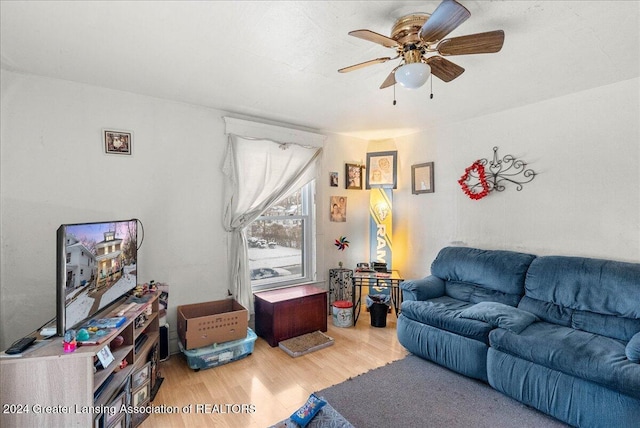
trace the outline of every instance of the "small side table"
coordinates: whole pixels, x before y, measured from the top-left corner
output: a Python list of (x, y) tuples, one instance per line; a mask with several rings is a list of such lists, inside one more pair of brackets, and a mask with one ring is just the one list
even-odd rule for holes
[(354, 272), (352, 280), (352, 300), (354, 307), (353, 324), (355, 325), (360, 314), (362, 298), (362, 287), (373, 287), (377, 288), (390, 289), (391, 303), (394, 309), (397, 318), (400, 311), (400, 306), (402, 302), (402, 293), (400, 289), (400, 283), (404, 281), (397, 270), (392, 270), (389, 274)]

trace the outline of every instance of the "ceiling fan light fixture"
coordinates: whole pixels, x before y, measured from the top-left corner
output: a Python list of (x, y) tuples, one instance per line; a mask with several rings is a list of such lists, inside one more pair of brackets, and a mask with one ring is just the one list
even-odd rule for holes
[(431, 67), (425, 63), (420, 62), (414, 63), (405, 64), (395, 71), (395, 80), (404, 87), (410, 89), (417, 89), (426, 83), (431, 73)]

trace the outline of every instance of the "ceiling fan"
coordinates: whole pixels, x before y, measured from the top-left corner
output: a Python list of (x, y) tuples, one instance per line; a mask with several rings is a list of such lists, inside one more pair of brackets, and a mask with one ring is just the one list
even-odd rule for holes
[(378, 58), (339, 69), (338, 72), (343, 73), (400, 58), (402, 62), (391, 71), (380, 87), (382, 89), (399, 83), (405, 87), (414, 89), (423, 85), (431, 74), (445, 82), (449, 82), (460, 76), (465, 70), (460, 66), (450, 61), (442, 56), (490, 53), (500, 52), (504, 41), (504, 31), (498, 30), (445, 39), (447, 35), (470, 17), (470, 12), (456, 0), (443, 0), (433, 13), (415, 13), (398, 18), (393, 27), (390, 37), (365, 29), (352, 31), (347, 34), (396, 50), (397, 56)]

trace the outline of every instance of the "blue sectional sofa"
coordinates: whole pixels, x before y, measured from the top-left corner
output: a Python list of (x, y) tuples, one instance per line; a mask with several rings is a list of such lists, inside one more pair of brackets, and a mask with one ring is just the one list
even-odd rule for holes
[(432, 263), (430, 277), (402, 282), (403, 301), (397, 327), (398, 339), (410, 352), (460, 373), (483, 381), (507, 395), (571, 425), (583, 427), (640, 427), (640, 264), (577, 257), (532, 255), (517, 252), (459, 247), (445, 247)]

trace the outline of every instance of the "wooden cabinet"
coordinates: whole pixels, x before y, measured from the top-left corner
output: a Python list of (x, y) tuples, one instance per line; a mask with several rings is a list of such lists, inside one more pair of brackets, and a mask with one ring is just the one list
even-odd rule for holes
[(323, 332), (327, 332), (327, 291), (318, 287), (306, 285), (254, 293), (255, 317), (255, 326), (257, 335), (264, 338), (272, 347), (277, 346), (280, 341), (319, 330)]
[[(106, 417), (111, 423), (122, 422), (122, 426), (135, 426), (143, 420), (145, 415), (136, 419), (133, 413), (102, 414), (105, 408), (117, 404), (134, 405), (133, 399), (137, 390), (138, 405), (146, 405), (157, 380), (156, 373), (158, 361), (159, 326), (158, 309), (158, 294), (148, 294), (148, 300), (125, 313), (127, 321), (99, 345), (81, 346), (71, 353), (63, 353), (63, 338), (51, 338), (45, 345), (25, 351), (22, 357), (0, 359), (0, 402), (7, 411), (0, 414), (0, 426), (48, 426), (83, 427), (102, 426), (100, 418)], [(117, 336), (122, 336), (125, 342), (113, 351), (114, 361), (105, 368), (94, 370), (94, 363), (99, 352)], [(97, 314), (95, 318), (113, 317), (123, 303), (119, 302)], [(136, 388), (132, 388), (132, 375), (138, 375)], [(141, 390), (142, 385), (148, 389), (143, 400)], [(124, 360), (128, 363), (124, 368), (120, 368), (120, 363)]]

